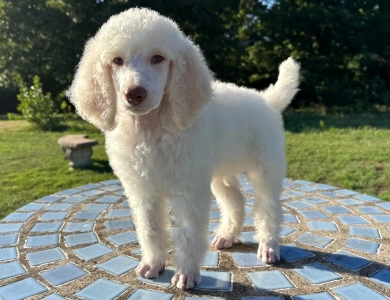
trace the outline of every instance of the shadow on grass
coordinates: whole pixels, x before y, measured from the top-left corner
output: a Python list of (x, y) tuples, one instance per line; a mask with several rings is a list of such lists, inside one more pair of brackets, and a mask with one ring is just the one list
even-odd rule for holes
[(110, 165), (109, 164), (108, 160), (92, 159), (92, 165), (88, 167), (84, 167), (83, 169), (89, 170), (98, 173), (112, 173), (113, 171)]
[(323, 112), (316, 110), (311, 111), (306, 109), (304, 110), (293, 110), (291, 109), (284, 112), (283, 115), (286, 130), (292, 132), (297, 133), (307, 131), (324, 131), (330, 128), (347, 129), (375, 128), (386, 129), (390, 129), (390, 112), (364, 112), (360, 113), (344, 111), (339, 111)]

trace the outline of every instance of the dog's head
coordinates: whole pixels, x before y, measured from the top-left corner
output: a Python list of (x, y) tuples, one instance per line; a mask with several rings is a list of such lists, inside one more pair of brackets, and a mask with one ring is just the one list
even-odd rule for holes
[(173, 120), (180, 129), (184, 129), (191, 125), (192, 121), (200, 110), (212, 97), (212, 75), (206, 64), (200, 51), (190, 39), (186, 38), (173, 21), (160, 15), (156, 12), (146, 9), (130, 9), (109, 19), (101, 28), (94, 37), (87, 42), (73, 82), (67, 93), (70, 100), (75, 106), (78, 113), (85, 119), (104, 131), (113, 130), (118, 122), (119, 115), (126, 113), (137, 115), (144, 115), (159, 107), (162, 101), (166, 99)]

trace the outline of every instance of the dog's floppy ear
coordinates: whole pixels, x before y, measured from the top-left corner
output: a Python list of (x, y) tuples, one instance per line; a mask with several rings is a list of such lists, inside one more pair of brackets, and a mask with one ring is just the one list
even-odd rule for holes
[(108, 131), (114, 129), (116, 125), (116, 94), (113, 82), (110, 66), (102, 64), (97, 46), (97, 42), (92, 38), (87, 43), (83, 55), (79, 64), (72, 84), (67, 93), (69, 100), (75, 105), (77, 113), (84, 119), (104, 131)]
[(171, 108), (173, 113), (173, 118), (178, 127), (183, 130), (189, 127), (197, 114), (202, 108), (212, 97), (212, 88), (211, 86), (213, 78), (212, 74), (205, 62), (203, 56), (198, 48), (190, 40), (186, 40), (186, 48), (178, 56), (174, 61), (171, 61), (168, 85), (166, 90)]

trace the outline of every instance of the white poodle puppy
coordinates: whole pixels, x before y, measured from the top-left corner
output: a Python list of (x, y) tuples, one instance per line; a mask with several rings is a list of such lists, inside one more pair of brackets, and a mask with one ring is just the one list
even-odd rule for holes
[(173, 249), (176, 271), (171, 283), (182, 289), (191, 288), (201, 282), (200, 265), (208, 247), (207, 236), (211, 198), (214, 193), (222, 214), (222, 220), (211, 245), (219, 249), (231, 247), (241, 231), (244, 218), (244, 197), (241, 193), (236, 175), (245, 172), (255, 188), (255, 200), (254, 210), (257, 233), (255, 237), (259, 244), (257, 256), (268, 264), (279, 260), (279, 234), (282, 212), (279, 199), (286, 170), (284, 143), (284, 133), (281, 112), (289, 103), (297, 91), (299, 66), (291, 57), (281, 64), (278, 82), (262, 92), (215, 81), (199, 49), (181, 32), (173, 21), (151, 10), (134, 8), (111, 17), (87, 43), (73, 82), (68, 92), (68, 96), (82, 117), (105, 132), (107, 151), (112, 168), (122, 183), (132, 211), (143, 256), (136, 273), (147, 278), (157, 277), (160, 272), (164, 270), (170, 245), (169, 225), (170, 219), (167, 209), (167, 198), (172, 206), (176, 225)]

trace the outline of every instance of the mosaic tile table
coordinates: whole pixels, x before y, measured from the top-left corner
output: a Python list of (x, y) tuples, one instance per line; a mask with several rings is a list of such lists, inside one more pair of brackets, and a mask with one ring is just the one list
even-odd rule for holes
[[(134, 270), (140, 259), (136, 230), (131, 220), (131, 213), (118, 180), (111, 180), (62, 191), (39, 199), (17, 210), (0, 221), (0, 299), (94, 299), (98, 300), (113, 299), (157, 299), (161, 300), (178, 299), (237, 299), (248, 300), (289, 299), (302, 300), (306, 299), (323, 300), (337, 299), (360, 300), (373, 300), (390, 299), (390, 203), (376, 198), (336, 187), (299, 180), (285, 180), (282, 201), (284, 212), (284, 221), (281, 234), (284, 238), (281, 253), (282, 260), (274, 265), (266, 265), (256, 259), (255, 252), (258, 246), (253, 243), (252, 187), (243, 176), (240, 181), (247, 198), (245, 226), (239, 243), (227, 251), (216, 251), (210, 248), (202, 268), (202, 283), (193, 290), (181, 291), (171, 287), (170, 280), (173, 274), (172, 261), (158, 279), (148, 280), (136, 276)], [(211, 216), (209, 241), (220, 216), (217, 206), (213, 201)]]

